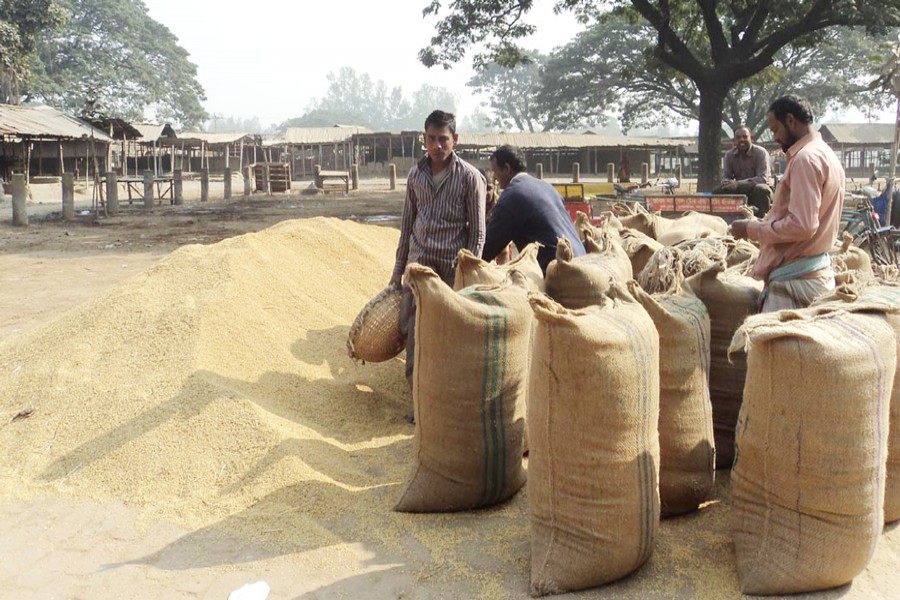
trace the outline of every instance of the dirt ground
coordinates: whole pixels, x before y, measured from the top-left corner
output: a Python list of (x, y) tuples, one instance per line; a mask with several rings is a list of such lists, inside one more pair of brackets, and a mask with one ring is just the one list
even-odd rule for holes
[[(162, 522), (146, 528), (139, 512), (123, 503), (104, 504), (78, 503), (60, 497), (39, 497), (0, 506), (0, 599), (223, 599), (246, 584), (264, 580), (272, 589), (269, 600), (343, 598), (467, 598), (477, 582), (440, 583), (440, 578), (422, 580), (420, 566), (387, 554), (376, 554), (364, 544), (343, 540), (345, 561), (338, 565), (324, 559), (324, 547), (294, 554), (275, 554), (263, 547), (251, 547), (212, 529), (190, 531)], [(387, 191), (385, 182), (374, 182), (353, 194), (253, 196), (225, 202), (220, 195), (201, 205), (192, 189), (183, 206), (159, 205), (148, 213), (137, 204), (123, 207), (121, 216), (99, 219), (91, 211), (91, 198), (79, 197), (77, 220), (63, 223), (56, 199), (38, 196), (29, 206), (30, 226), (13, 228), (9, 198), (0, 203), (0, 339), (21, 334), (146, 269), (183, 244), (211, 244), (229, 237), (257, 231), (284, 220), (316, 216), (331, 216), (398, 227), (404, 191)], [(715, 501), (694, 514), (664, 522), (651, 561), (635, 575), (605, 588), (564, 597), (633, 599), (660, 598), (740, 598), (734, 575), (734, 555), (727, 530), (727, 473), (720, 477)], [(900, 583), (895, 570), (900, 553), (900, 531), (889, 526), (869, 567), (851, 585), (803, 598), (896, 598)], [(518, 576), (504, 575), (504, 598), (525, 598), (527, 582)], [(440, 521), (450, 535), (464, 535), (466, 514)], [(485, 560), (480, 548), (493, 543), (484, 537), (460, 542), (473, 547), (473, 561)], [(527, 502), (520, 497), (504, 510), (525, 516)], [(442, 567), (424, 555), (421, 562), (437, 573)], [(485, 518), (499, 519), (498, 513), (488, 512)]]

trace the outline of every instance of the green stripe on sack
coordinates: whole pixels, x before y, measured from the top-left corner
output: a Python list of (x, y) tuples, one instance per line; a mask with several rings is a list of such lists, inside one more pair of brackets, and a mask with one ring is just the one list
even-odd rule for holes
[(506, 476), (505, 451), (506, 442), (505, 421), (503, 416), (505, 368), (507, 348), (508, 321), (505, 305), (493, 294), (472, 292), (469, 297), (492, 309), (485, 317), (485, 331), (484, 354), (481, 406), (482, 433), (485, 452), (482, 503), (496, 502), (502, 493)]
[(637, 433), (637, 442), (640, 446), (641, 451), (638, 456), (637, 463), (638, 468), (639, 508), (641, 515), (638, 553), (636, 559), (636, 564), (642, 563), (649, 554), (651, 547), (651, 532), (653, 528), (652, 502), (650, 498), (653, 480), (653, 464), (648, 450), (649, 442), (647, 435), (649, 427), (646, 422), (650, 389), (650, 370), (646, 359), (651, 353), (652, 346), (638, 328), (625, 316), (608, 319), (610, 323), (616, 325), (624, 334), (635, 365), (638, 371), (638, 397), (642, 420)]

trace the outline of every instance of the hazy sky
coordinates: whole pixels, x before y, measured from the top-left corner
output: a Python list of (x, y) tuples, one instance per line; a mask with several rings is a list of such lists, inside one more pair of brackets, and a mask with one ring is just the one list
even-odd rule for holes
[[(370, 0), (267, 0), (254, 3), (230, 0), (145, 0), (150, 16), (170, 29), (198, 67), (198, 78), (207, 95), (205, 107), (209, 113), (244, 119), (258, 116), (263, 127), (302, 115), (315, 97), (323, 97), (328, 86), (326, 75), (346, 65), (377, 80), (384, 80), (388, 87), (401, 86), (407, 98), (423, 83), (446, 87), (457, 96), (458, 118), (468, 115), (479, 103), (465, 84), (473, 73), (469, 56), (452, 70), (424, 67), (417, 61), (417, 52), (429, 42), (434, 33), (435, 17), (423, 18), (422, 11), (429, 0), (391, 0), (387, 3)], [(535, 6), (526, 20), (539, 26), (536, 35), (522, 45), (546, 52), (569, 41), (581, 27), (569, 13), (553, 15), (554, 0), (535, 0)]]

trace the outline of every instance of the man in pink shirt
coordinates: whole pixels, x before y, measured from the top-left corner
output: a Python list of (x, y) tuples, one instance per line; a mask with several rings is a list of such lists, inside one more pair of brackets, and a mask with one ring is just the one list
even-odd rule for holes
[(834, 274), (828, 252), (836, 241), (844, 195), (845, 176), (843, 168), (837, 157), (812, 127), (813, 116), (807, 101), (789, 94), (774, 101), (769, 107), (768, 122), (774, 139), (786, 153), (787, 165), (783, 179), (778, 184), (772, 209), (763, 221), (739, 220), (732, 223), (732, 235), (738, 239), (746, 238), (759, 243), (760, 253), (751, 272), (752, 276), (765, 282), (766, 286), (761, 299), (761, 312), (807, 307), (817, 296), (835, 287)]

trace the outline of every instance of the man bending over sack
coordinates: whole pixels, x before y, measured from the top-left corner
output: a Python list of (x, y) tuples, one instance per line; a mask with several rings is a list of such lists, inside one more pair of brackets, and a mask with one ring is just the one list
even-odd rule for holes
[(503, 190), (494, 208), (488, 225), (483, 255), (486, 260), (494, 259), (512, 241), (520, 251), (529, 243), (540, 242), (543, 246), (538, 253), (538, 262), (545, 273), (549, 263), (555, 259), (558, 238), (565, 237), (570, 241), (575, 256), (583, 255), (586, 251), (576, 232), (561, 196), (551, 184), (526, 174), (526, 159), (518, 147), (504, 144), (496, 149), (490, 159), (494, 175)]
[[(485, 179), (477, 169), (457, 156), (453, 149), (458, 139), (453, 114), (435, 110), (426, 118), (424, 135), (426, 154), (409, 172), (399, 240), (394, 267), (390, 283), (398, 286), (408, 263), (418, 263), (431, 268), (449, 285), (453, 285), (455, 274), (455, 263), (459, 250), (466, 248), (480, 258), (484, 243), (486, 184)], [(414, 352), (415, 304), (411, 289), (404, 285), (401, 306), (401, 331), (406, 341), (406, 376), (410, 381), (413, 373)]]
[(842, 165), (832, 150), (812, 128), (813, 116), (808, 103), (792, 94), (773, 101), (769, 109), (768, 120), (774, 140), (780, 144), (785, 153), (787, 164), (784, 176), (777, 188), (772, 209), (763, 221), (736, 220), (732, 224), (732, 235), (738, 239), (747, 238), (760, 244), (760, 253), (750, 275), (766, 283), (760, 302), (762, 312), (806, 307), (818, 296), (835, 287), (834, 274), (828, 252), (835, 243), (839, 227), (844, 194), (845, 176)]

